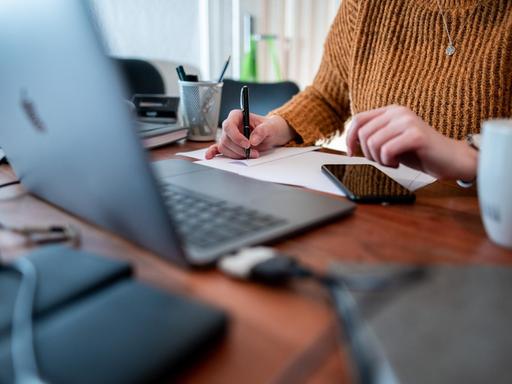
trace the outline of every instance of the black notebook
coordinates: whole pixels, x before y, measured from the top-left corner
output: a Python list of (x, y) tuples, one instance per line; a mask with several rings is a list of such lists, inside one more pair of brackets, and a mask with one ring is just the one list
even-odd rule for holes
[[(132, 270), (128, 264), (61, 247), (48, 247), (29, 255), (38, 272), (38, 283), (34, 306), (34, 338), (35, 352), (41, 377), (49, 383), (132, 383), (155, 381), (176, 373), (209, 350), (225, 331), (227, 320), (224, 313), (207, 305), (182, 297), (158, 290), (129, 278)], [(2, 267), (0, 271), (0, 383), (10, 383), (14, 380), (10, 349), (10, 328), (13, 305), (20, 277), (14, 272)]]

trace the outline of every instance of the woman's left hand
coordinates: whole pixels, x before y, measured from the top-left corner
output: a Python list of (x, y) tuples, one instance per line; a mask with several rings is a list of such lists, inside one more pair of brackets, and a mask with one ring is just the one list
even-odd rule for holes
[(441, 179), (457, 179), (470, 180), (474, 178), (476, 174), (477, 153), (464, 143), (459, 141), (447, 138), (438, 132), (419, 117), (407, 107), (393, 105), (364, 112), (354, 116), (347, 138), (348, 155), (352, 156), (360, 145), (364, 156), (385, 166), (396, 167), (401, 163), (420, 170)]

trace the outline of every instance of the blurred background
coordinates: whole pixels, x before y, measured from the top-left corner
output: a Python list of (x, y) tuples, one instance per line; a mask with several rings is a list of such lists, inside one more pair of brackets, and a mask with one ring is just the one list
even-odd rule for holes
[(124, 0), (91, 0), (99, 27), (104, 36), (107, 48), (112, 56), (124, 58), (140, 58), (149, 61), (157, 67), (165, 78), (167, 94), (177, 94), (175, 71), (176, 64), (182, 64), (191, 71), (196, 70), (202, 79), (214, 79), (218, 77), (227, 58), (231, 55), (231, 64), (225, 77), (245, 81), (270, 82), (288, 80), (294, 81), (302, 89), (312, 81), (320, 62), (324, 41), (341, 0)]

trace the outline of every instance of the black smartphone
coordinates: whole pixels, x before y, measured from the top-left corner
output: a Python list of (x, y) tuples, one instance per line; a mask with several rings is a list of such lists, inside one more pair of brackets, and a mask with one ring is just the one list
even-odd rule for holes
[(359, 203), (413, 203), (415, 200), (415, 194), (405, 188), (374, 166), (366, 164), (349, 165), (331, 164), (323, 164), (322, 171), (331, 178), (334, 183), (341, 189), (350, 200)]

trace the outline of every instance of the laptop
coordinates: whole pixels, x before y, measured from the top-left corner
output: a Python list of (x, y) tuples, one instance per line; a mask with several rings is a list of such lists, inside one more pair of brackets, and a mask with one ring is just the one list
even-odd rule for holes
[(270, 242), (343, 216), (353, 211), (354, 205), (350, 202), (293, 187), (263, 182), (179, 160), (166, 160), (152, 164), (138, 137), (135, 120), (123, 100), (126, 93), (120, 75), (106, 55), (86, 1), (52, 0), (9, 0), (2, 2), (0, 14), (0, 101), (0, 144), (23, 185), (36, 196), (117, 234), (173, 262), (202, 266), (212, 263), (219, 257), (245, 246)]

